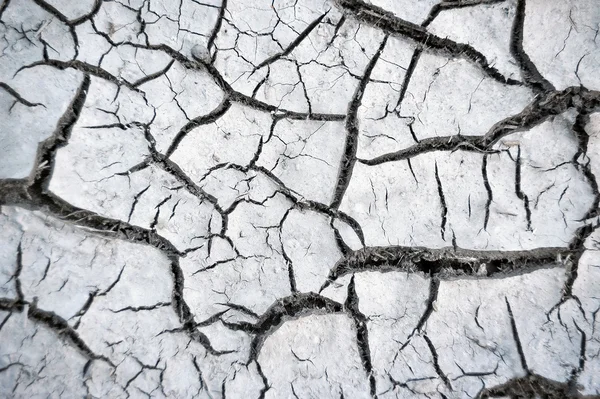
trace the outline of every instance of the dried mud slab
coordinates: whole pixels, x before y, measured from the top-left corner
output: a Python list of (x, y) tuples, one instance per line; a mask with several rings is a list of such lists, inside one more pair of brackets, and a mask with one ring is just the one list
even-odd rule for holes
[(600, 9), (594, 1), (490, 0), (301, 0), (263, 1), (229, 0), (131, 1), (0, 0), (0, 397), (167, 398), (600, 398), (600, 191)]

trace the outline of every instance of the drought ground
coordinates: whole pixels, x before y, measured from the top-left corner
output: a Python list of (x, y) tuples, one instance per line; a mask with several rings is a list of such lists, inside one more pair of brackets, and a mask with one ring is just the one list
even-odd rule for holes
[(600, 398), (600, 192), (600, 9), (595, 0), (371, 0), (3, 0), (0, 7), (0, 397), (357, 398)]

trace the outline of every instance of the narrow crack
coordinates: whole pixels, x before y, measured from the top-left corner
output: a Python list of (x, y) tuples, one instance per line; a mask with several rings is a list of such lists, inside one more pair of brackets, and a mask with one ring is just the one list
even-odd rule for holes
[(18, 103), (22, 104), (28, 107), (34, 107), (41, 106), (45, 108), (47, 107), (44, 104), (31, 102), (22, 97), (17, 91), (7, 84), (3, 82), (0, 82), (0, 88), (5, 91), (15, 99), (15, 101), (9, 109), (9, 113), (13, 109), (14, 105)]
[(318, 17), (309, 24), (283, 51), (275, 54), (269, 57), (256, 66), (253, 71), (254, 72), (264, 67), (272, 64), (282, 58), (288, 55), (304, 41), (308, 36), (321, 22), (326, 16), (327, 12)]
[(483, 181), (487, 194), (487, 200), (485, 206), (484, 230), (487, 230), (489, 220), (490, 212), (490, 207), (493, 201), (493, 194), (491, 186), (488, 179), (487, 170), (487, 164), (488, 156), (484, 154), (482, 164), (482, 177)]
[(344, 305), (352, 319), (353, 319), (356, 331), (356, 340), (359, 354), (366, 374), (369, 381), (370, 391), (371, 398), (377, 398), (377, 386), (371, 358), (371, 353), (369, 343), (367, 320), (366, 316), (359, 310), (359, 299), (356, 292), (354, 276), (352, 276), (349, 283), (347, 293), (347, 298)]
[(517, 154), (515, 170), (515, 191), (516, 195), (523, 203), (524, 208), (526, 213), (527, 229), (528, 231), (532, 231), (531, 220), (531, 212), (529, 204), (529, 199), (527, 195), (522, 191), (521, 184), (521, 149), (519, 145), (517, 148)]
[(337, 210), (340, 206), (344, 195), (349, 185), (356, 159), (356, 155), (358, 147), (359, 124), (358, 111), (361, 104), (363, 96), (371, 74), (380, 56), (384, 49), (388, 39), (387, 34), (379, 46), (378, 50), (370, 60), (356, 89), (352, 99), (349, 105), (346, 121), (346, 127), (347, 133), (344, 148), (344, 152), (339, 169), (336, 186), (334, 190), (333, 198), (330, 206)]
[(531, 372), (527, 364), (527, 363), (523, 348), (522, 343), (520, 339), (516, 323), (508, 298), (505, 297), (505, 301), (510, 321), (513, 338), (515, 342), (519, 356), (520, 362), (521, 362), (521, 366), (526, 374), (530, 376)]
[(426, 333), (422, 335), (431, 353), (433, 361), (433, 365), (436, 372), (440, 378), (451, 392), (453, 390), (452, 385), (449, 379), (445, 373), (444, 373), (439, 364), (439, 358), (437, 352), (433, 343)]
[(440, 229), (441, 237), (445, 242), (445, 237), (447, 217), (447, 212), (448, 212), (445, 198), (441, 181), (439, 175), (438, 171), (437, 162), (435, 162), (435, 177), (437, 184), (438, 195), (440, 200), (441, 210), (441, 222)]

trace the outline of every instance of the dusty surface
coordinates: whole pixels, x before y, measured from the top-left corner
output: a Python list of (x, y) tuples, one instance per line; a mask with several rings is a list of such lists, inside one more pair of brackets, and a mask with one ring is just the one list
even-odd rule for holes
[(360, 398), (600, 398), (600, 248), (598, 175), (600, 170), (600, 10), (596, 1), (496, 0), (371, 0), (178, 0), (2, 0), (0, 8), (0, 397)]

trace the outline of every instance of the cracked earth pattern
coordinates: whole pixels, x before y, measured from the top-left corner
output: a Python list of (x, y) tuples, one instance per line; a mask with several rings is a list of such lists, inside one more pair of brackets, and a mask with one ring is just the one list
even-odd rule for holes
[(600, 196), (597, 177), (600, 172), (600, 8), (595, 0), (218, 0), (2, 0), (0, 8), (0, 396), (24, 398), (116, 397), (243, 398), (600, 398)]

